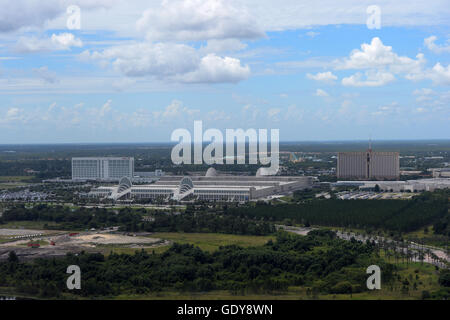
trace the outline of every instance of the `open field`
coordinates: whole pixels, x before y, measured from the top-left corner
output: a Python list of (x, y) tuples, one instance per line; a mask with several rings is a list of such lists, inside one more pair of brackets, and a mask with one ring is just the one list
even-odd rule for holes
[(0, 183), (11, 182), (20, 182), (27, 181), (34, 178), (32, 177), (34, 176), (0, 176)]
[(29, 180), (33, 179), (33, 176), (0, 176), (0, 190), (3, 189), (11, 189), (28, 185), (30, 184)]
[[(0, 259), (6, 259), (9, 251), (14, 250), (18, 256), (26, 259), (43, 258), (62, 256), (69, 252), (77, 253), (83, 250), (91, 252), (98, 252), (107, 253), (116, 248), (123, 249), (127, 249), (127, 253), (133, 253), (141, 248), (148, 249), (152, 249), (161, 246), (167, 246), (171, 243), (166, 240), (150, 237), (131, 236), (123, 234), (113, 234), (106, 232), (83, 232), (70, 237), (68, 231), (51, 231), (47, 232), (42, 236), (34, 238), (34, 240), (24, 239), (10, 240), (11, 234), (23, 232), (26, 234), (41, 232), (37, 230), (32, 230), (12, 229), (0, 229), (5, 231), (9, 236), (4, 235), (0, 239)], [(31, 242), (42, 245), (38, 248), (30, 248), (26, 246)], [(52, 246), (51, 242), (55, 243)]]
[(275, 236), (256, 236), (234, 235), (226, 234), (204, 233), (155, 233), (150, 236), (157, 238), (164, 239), (183, 244), (191, 244), (198, 247), (203, 250), (211, 252), (217, 250), (220, 246), (231, 245), (236, 245), (244, 247), (265, 245), (270, 239), (275, 240)]

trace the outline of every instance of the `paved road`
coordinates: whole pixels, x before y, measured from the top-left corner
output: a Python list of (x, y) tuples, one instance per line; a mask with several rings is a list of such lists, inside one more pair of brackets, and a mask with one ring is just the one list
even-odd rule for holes
[[(450, 262), (450, 256), (442, 249), (429, 246), (422, 245), (412, 242), (408, 242), (408, 246), (410, 253), (416, 253), (418, 257), (413, 257), (414, 261), (420, 262), (419, 256), (419, 252), (422, 252), (424, 259), (423, 261), (440, 267), (441, 268), (447, 268), (448, 266), (443, 262), (437, 261), (431, 257), (434, 255), (440, 259), (445, 261)], [(346, 240), (351, 240), (351, 238), (355, 238), (356, 240), (365, 242), (367, 239), (376, 243), (383, 242), (388, 242), (391, 246), (395, 246), (395, 251), (400, 252), (407, 253), (406, 242), (402, 244), (403, 243), (394, 240), (382, 237), (372, 237), (361, 235), (357, 235), (354, 233), (350, 233), (337, 231), (336, 233), (337, 237)], [(277, 228), (281, 228), (289, 232), (301, 235), (307, 235), (311, 231), (318, 228), (297, 227), (281, 225), (276, 225)]]

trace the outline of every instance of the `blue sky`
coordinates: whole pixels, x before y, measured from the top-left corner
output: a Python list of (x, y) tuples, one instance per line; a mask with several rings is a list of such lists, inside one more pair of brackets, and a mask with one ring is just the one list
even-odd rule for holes
[[(0, 143), (145, 142), (169, 141), (172, 131), (177, 128), (192, 129), (194, 120), (203, 120), (205, 128), (279, 128), (282, 141), (314, 140), (383, 139), (448, 139), (450, 131), (450, 10), (442, 0), (382, 2), (378, 2), (381, 13), (381, 29), (370, 29), (366, 26), (368, 1), (344, 0), (337, 5), (332, 1), (231, 1), (213, 0), (131, 1), (73, 0), (48, 0), (43, 3), (33, 0), (5, 0), (11, 9), (0, 14)], [(80, 8), (81, 29), (67, 28), (67, 7), (74, 4)]]

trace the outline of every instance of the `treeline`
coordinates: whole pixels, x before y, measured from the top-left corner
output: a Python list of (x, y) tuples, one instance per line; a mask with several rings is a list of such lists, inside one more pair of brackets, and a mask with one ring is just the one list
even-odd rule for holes
[[(263, 219), (267, 221), (280, 221), (288, 219), (295, 223), (312, 224), (326, 226), (337, 226), (341, 227), (391, 230), (401, 232), (413, 231), (438, 221), (448, 215), (448, 191), (437, 193), (425, 193), (410, 200), (338, 200), (332, 199), (307, 201), (300, 204), (286, 204), (274, 205), (263, 203), (228, 209), (228, 213), (237, 217), (247, 217), (253, 219)], [(438, 230), (443, 229), (440, 225)]]
[(36, 176), (37, 178), (42, 179), (51, 178), (61, 176), (71, 176), (71, 162), (68, 160), (0, 160), (0, 176), (23, 176), (27, 175), (25, 171), (27, 169), (31, 169), (35, 171), (39, 172)]
[(73, 208), (65, 206), (52, 206), (44, 204), (40, 204), (29, 208), (22, 205), (15, 206), (5, 210), (1, 219), (5, 222), (14, 221), (32, 221), (49, 222), (48, 229), (55, 228), (65, 230), (77, 230), (96, 228), (103, 228), (113, 226), (123, 226), (137, 224), (142, 221), (142, 214), (146, 212), (145, 208), (132, 210), (127, 208), (116, 211), (112, 211), (102, 208)]
[[(29, 263), (20, 263), (14, 253), (10, 254), (9, 261), (0, 264), (0, 287), (14, 287), (24, 294), (47, 297), (61, 297), (65, 292), (86, 297), (103, 296), (116, 296), (122, 294), (143, 294), (164, 291), (194, 291), (227, 290), (236, 294), (281, 292), (287, 290), (289, 286), (303, 286), (308, 288), (309, 294), (328, 293), (355, 293), (367, 290), (365, 283), (367, 278), (366, 269), (368, 265), (377, 264), (382, 268), (383, 283), (387, 284), (394, 280), (395, 266), (387, 264), (377, 257), (374, 244), (336, 239), (334, 233), (327, 231), (315, 231), (304, 237), (279, 232), (276, 242), (269, 241), (265, 246), (245, 248), (235, 246), (225, 246), (212, 253), (206, 252), (195, 246), (175, 244), (166, 252), (159, 254), (138, 251), (133, 255), (111, 253), (107, 258), (101, 254), (71, 254), (59, 259), (38, 259)], [(78, 265), (81, 270), (81, 290), (69, 291), (66, 287), (66, 270), (69, 265)]]
[(434, 223), (433, 228), (435, 234), (438, 234), (450, 237), (450, 214), (449, 212), (441, 219), (440, 219)]
[(226, 215), (221, 215), (212, 213), (202, 212), (197, 213), (191, 212), (185, 212), (187, 213), (177, 215), (160, 213), (154, 215), (154, 221), (144, 224), (143, 229), (144, 231), (153, 232), (187, 232), (185, 233), (200, 232), (233, 234), (250, 235), (266, 235), (273, 234), (276, 230), (275, 225), (271, 223), (260, 221), (256, 221), (243, 217), (243, 218)]
[(267, 235), (276, 232), (274, 224), (262, 221), (254, 221), (245, 217), (241, 218), (210, 212), (189, 210), (184, 213), (176, 213), (158, 212), (151, 215), (143, 208), (139, 209), (123, 208), (119, 210), (108, 210), (104, 208), (73, 208), (61, 206), (51, 206), (43, 204), (28, 208), (22, 205), (10, 208), (4, 212), (1, 219), (5, 222), (14, 221), (39, 221), (49, 223), (43, 227), (50, 229), (73, 230), (95, 229), (119, 226), (121, 231), (136, 232), (142, 231), (149, 232), (180, 232), (219, 233), (249, 235)]

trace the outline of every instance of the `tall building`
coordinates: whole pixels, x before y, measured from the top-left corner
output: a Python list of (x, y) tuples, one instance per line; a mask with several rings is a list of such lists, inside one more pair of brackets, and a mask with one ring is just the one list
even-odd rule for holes
[(134, 158), (126, 157), (86, 157), (82, 158), (72, 158), (72, 180), (118, 180), (124, 177), (133, 178), (134, 174)]
[(338, 153), (337, 166), (337, 177), (338, 179), (379, 180), (394, 180), (399, 178), (399, 152), (375, 152), (370, 149), (368, 151), (362, 152), (342, 152)]

